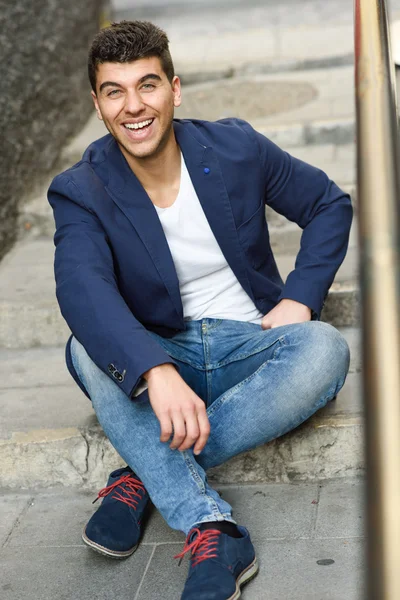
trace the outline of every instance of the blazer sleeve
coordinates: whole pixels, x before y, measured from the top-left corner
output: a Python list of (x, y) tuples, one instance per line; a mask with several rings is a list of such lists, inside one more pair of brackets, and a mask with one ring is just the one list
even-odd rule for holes
[(265, 202), (277, 212), (300, 226), (303, 230), (299, 252), (296, 259), (294, 270), (289, 274), (279, 299), (288, 298), (306, 304), (319, 317), (326, 297), (336, 274), (346, 255), (353, 213), (350, 196), (342, 191), (323, 171), (304, 162), (288, 154), (246, 123), (247, 133), (256, 141), (260, 158), (265, 196)]
[(56, 296), (63, 316), (75, 337), (85, 348), (88, 354), (98, 367), (112, 379), (131, 399), (140, 381), (142, 374), (154, 366), (165, 363), (176, 364), (148, 333), (144, 326), (136, 319), (125, 302), (119, 291), (114, 270), (112, 252), (107, 240), (107, 235), (96, 215), (86, 208), (77, 186), (66, 174), (61, 174), (54, 179), (49, 189), (48, 196), (49, 202), (53, 209), (56, 227), (55, 242), (55, 262)]

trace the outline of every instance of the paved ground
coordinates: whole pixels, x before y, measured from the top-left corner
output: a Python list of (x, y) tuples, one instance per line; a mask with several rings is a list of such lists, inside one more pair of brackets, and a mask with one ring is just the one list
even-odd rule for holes
[[(172, 557), (183, 548), (184, 534), (169, 529), (158, 513), (153, 511), (142, 544), (134, 555), (123, 561), (108, 559), (93, 552), (81, 542), (81, 530), (93, 511), (91, 501), (97, 494), (62, 489), (14, 493), (5, 491), (0, 500), (0, 597), (4, 600), (130, 600), (178, 600), (186, 577), (188, 563), (184, 561), (180, 567)], [(363, 596), (363, 578), (362, 571), (364, 548), (363, 513), (363, 484), (357, 480), (345, 481), (341, 480), (317, 484), (288, 484), (254, 485), (237, 487), (219, 486), (224, 498), (232, 504), (236, 520), (250, 529), (260, 563), (260, 574), (243, 591), (243, 600), (360, 600)]]

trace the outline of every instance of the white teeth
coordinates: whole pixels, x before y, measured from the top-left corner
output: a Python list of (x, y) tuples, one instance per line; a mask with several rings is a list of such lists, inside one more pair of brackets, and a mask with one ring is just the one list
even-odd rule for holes
[(153, 119), (152, 119), (137, 123), (128, 123), (124, 124), (125, 127), (129, 129), (133, 129), (135, 130), (140, 129), (152, 123)]

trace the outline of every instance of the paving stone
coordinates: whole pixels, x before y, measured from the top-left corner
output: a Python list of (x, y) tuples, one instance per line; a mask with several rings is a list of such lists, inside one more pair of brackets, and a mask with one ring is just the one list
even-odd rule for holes
[[(255, 540), (255, 547), (260, 565), (260, 570), (258, 576), (243, 589), (242, 600), (281, 600), (285, 599), (308, 600), (361, 600), (365, 597), (363, 593), (363, 578), (364, 542), (357, 540), (333, 540), (298, 540), (267, 542), (260, 543)], [(322, 566), (316, 563), (321, 560), (334, 560), (333, 564)]]
[(364, 537), (366, 524), (364, 512), (365, 504), (365, 482), (352, 480), (346, 483), (342, 481), (330, 481), (326, 482), (322, 485), (318, 507), (318, 513), (316, 524), (315, 537), (320, 539), (325, 538), (353, 538)]
[(139, 586), (152, 552), (152, 546), (143, 546), (135, 552), (134, 560), (118, 561), (109, 559), (95, 553), (88, 548), (79, 546), (65, 547), (14, 547), (0, 553), (0, 569), (3, 577), (0, 586), (2, 600), (19, 600), (23, 598), (27, 600), (80, 600), (132, 600)]
[(27, 508), (31, 497), (30, 493), (22, 494), (20, 493), (16, 494), (5, 491), (0, 495), (0, 547), (3, 545), (11, 534), (12, 530), (18, 520)]
[[(115, 561), (96, 554), (81, 542), (81, 530), (93, 511), (91, 503), (92, 493), (54, 488), (50, 490), (14, 494), (5, 491), (1, 497), (9, 498), (8, 509), (21, 503), (24, 513), (7, 544), (0, 552), (2, 600), (16, 600), (24, 596), (29, 600), (67, 600), (86, 599), (113, 600), (117, 597), (128, 600), (176, 600), (181, 594), (187, 574), (188, 559), (179, 567), (173, 557), (183, 549), (184, 535), (165, 526), (159, 518), (152, 518), (139, 548), (132, 557), (124, 561)], [(260, 572), (255, 580), (244, 589), (243, 598), (265, 600), (265, 589), (271, 599), (295, 598), (299, 600), (354, 600), (362, 598), (361, 570), (364, 552), (364, 540), (353, 538), (364, 535), (359, 526), (362, 503), (362, 483), (356, 480), (341, 480), (312, 484), (217, 486), (224, 498), (233, 503), (236, 519), (249, 528), (260, 564)], [(317, 560), (334, 560), (330, 566), (317, 565)], [(28, 508), (23, 508), (33, 495)]]
[[(238, 523), (247, 527), (252, 532), (255, 539), (287, 538), (310, 537), (313, 525), (315, 507), (312, 503), (318, 496), (318, 484), (287, 485), (283, 484), (228, 486), (212, 485), (233, 508), (233, 517)], [(184, 542), (184, 534), (170, 529), (159, 513), (154, 510), (148, 524), (143, 541), (150, 543), (158, 543), (180, 541)]]
[[(255, 540), (254, 544), (260, 566), (260, 571), (256, 578), (243, 589), (242, 596), (243, 600), (282, 600), (288, 598), (299, 600), (359, 600), (363, 599), (362, 588), (363, 541), (354, 540), (313, 540), (259, 541)], [(182, 544), (168, 544), (157, 546), (145, 578), (136, 600), (153, 600), (158, 597), (167, 600), (175, 600), (181, 594), (187, 574), (188, 564), (186, 559), (179, 568), (173, 557), (182, 550)], [(319, 566), (317, 560), (331, 559), (335, 562), (328, 566)]]
[(8, 543), (9, 547), (29, 546), (36, 547), (53, 547), (84, 546), (81, 536), (84, 526), (99, 504), (91, 505), (97, 494), (88, 491), (58, 488), (48, 492), (32, 493), (32, 500), (27, 511), (19, 524), (12, 533)]
[(157, 599), (168, 600), (175, 600), (181, 597), (187, 575), (188, 569), (188, 563), (185, 559), (179, 567), (178, 560), (173, 558), (183, 550), (183, 543), (171, 543), (157, 545), (145, 577), (136, 600), (153, 600)]
[(148, 523), (145, 530), (143, 538), (143, 543), (167, 543), (176, 542), (182, 545), (185, 540), (185, 536), (183, 532), (170, 528), (156, 508), (152, 505)]
[(222, 497), (232, 505), (234, 519), (240, 524), (248, 528), (254, 540), (280, 539), (287, 538), (310, 538), (316, 511), (314, 502), (318, 496), (318, 484), (312, 484), (290, 485), (277, 483), (265, 485), (245, 485), (236, 487), (216, 486), (222, 493)]

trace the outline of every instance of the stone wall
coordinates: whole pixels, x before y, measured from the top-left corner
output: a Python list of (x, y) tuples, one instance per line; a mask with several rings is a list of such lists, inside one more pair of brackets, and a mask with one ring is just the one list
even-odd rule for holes
[(75, 134), (87, 119), (91, 109), (86, 65), (88, 45), (98, 29), (102, 0), (0, 0), (0, 120), (1, 142), (0, 173), (0, 259), (16, 240), (16, 223), (19, 204), (30, 197), (42, 178), (51, 171), (66, 140)]

